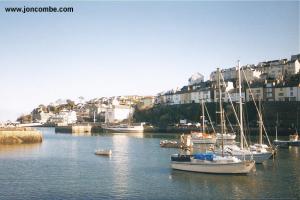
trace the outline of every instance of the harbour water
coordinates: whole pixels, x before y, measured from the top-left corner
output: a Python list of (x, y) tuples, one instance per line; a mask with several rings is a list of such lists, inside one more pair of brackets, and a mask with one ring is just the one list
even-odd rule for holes
[[(161, 139), (169, 139), (178, 137), (178, 135), (162, 134), (137, 134), (133, 135), (119, 134), (112, 134), (91, 136), (64, 134), (55, 134), (54, 128), (41, 128), (44, 138), (43, 143), (32, 145), (0, 145), (0, 199), (300, 199), (300, 147), (294, 147), (279, 149), (276, 160), (271, 159), (261, 165), (256, 165), (256, 171), (248, 175), (217, 175), (177, 171), (170, 169), (170, 155), (179, 151), (176, 149), (160, 148), (159, 143)], [(94, 150), (98, 148), (111, 149), (113, 153), (111, 157), (103, 157), (94, 155)]]

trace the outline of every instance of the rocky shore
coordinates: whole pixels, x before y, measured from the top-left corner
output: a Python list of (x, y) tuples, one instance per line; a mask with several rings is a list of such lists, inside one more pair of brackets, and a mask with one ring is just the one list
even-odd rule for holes
[(43, 137), (41, 133), (35, 129), (31, 128), (11, 127), (13, 128), (0, 128), (0, 144), (25, 144), (40, 143), (43, 141)]

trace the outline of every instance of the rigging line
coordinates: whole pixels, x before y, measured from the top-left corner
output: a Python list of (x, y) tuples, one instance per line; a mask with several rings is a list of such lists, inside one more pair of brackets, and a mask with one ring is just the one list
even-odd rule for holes
[(204, 103), (204, 107), (206, 111), (211, 125), (213, 130), (214, 134), (216, 134), (216, 132), (211, 119), (210, 116), (210, 115), (207, 108), (205, 104)]
[(226, 112), (225, 111), (225, 116), (227, 120), (229, 123), (230, 127), (233, 133), (234, 131), (233, 126), (232, 125)]
[[(237, 115), (237, 113), (233, 105), (233, 104), (230, 94), (229, 95), (228, 91), (225, 90), (225, 91), (227, 94), (231, 104), (232, 108), (234, 112), (235, 117), (239, 127), (240, 125), (241, 127), (241, 124)], [(245, 146), (248, 146), (247, 140), (246, 139), (244, 135), (243, 134), (243, 138), (245, 142)], [(223, 75), (221, 74), (222, 81), (225, 82), (224, 79)]]
[(243, 112), (244, 116), (245, 123), (247, 124), (246, 127), (247, 125), (246, 130), (249, 142), (250, 146), (251, 144), (251, 136), (249, 135), (251, 135), (249, 123), (249, 118), (247, 106), (243, 106), (245, 107), (245, 112)]
[[(243, 68), (241, 68), (245, 79), (248, 87), (249, 89), (249, 91), (253, 100), (257, 113), (258, 111), (259, 118), (262, 122), (262, 118), (261, 113), (260, 113), (254, 98), (252, 90), (250, 87), (249, 82), (246, 76)], [(264, 130), (266, 136), (269, 144), (271, 147), (271, 143), (268, 136), (264, 123), (262, 123), (262, 126)]]

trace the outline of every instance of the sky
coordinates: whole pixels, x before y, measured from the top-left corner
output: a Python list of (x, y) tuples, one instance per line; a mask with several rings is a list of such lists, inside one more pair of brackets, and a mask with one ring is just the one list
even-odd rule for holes
[[(285, 2), (275, 1), (258, 2), (230, 1), (213, 2), (199, 1), (93, 1), (67, 1), (63, 2), (51, 1), (36, 2), (32, 1), (14, 1), (10, 2), (0, 1), (0, 121), (14, 120), (22, 114), (28, 114), (37, 106), (41, 104), (47, 105), (59, 99), (77, 99), (80, 95), (87, 99), (106, 96), (135, 95), (155, 95), (160, 92), (187, 85), (189, 76), (197, 72), (202, 73), (207, 81), (211, 72), (218, 68), (235, 67), (238, 59), (242, 64), (256, 64), (262, 61), (288, 58), (292, 55), (300, 53), (299, 26), (300, 3), (296, 1)], [(6, 13), (4, 7), (25, 7), (45, 6), (73, 6), (74, 13)]]

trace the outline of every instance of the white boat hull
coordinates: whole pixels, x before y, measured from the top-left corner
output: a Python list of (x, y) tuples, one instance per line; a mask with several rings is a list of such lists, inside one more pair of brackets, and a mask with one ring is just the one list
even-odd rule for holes
[(241, 155), (243, 154), (238, 155), (234, 155), (233, 153), (233, 157), (234, 156), (241, 160), (252, 160), (252, 159), (256, 162), (254, 163), (260, 164), (269, 159), (272, 155), (272, 153), (270, 152), (267, 152), (263, 153), (257, 153), (249, 154)]
[(136, 127), (112, 127), (102, 128), (105, 130), (109, 132), (120, 133), (142, 133), (144, 132), (144, 128), (140, 126)]
[(225, 163), (223, 164), (212, 161), (192, 162), (180, 162), (172, 161), (171, 166), (173, 169), (186, 171), (197, 172), (206, 173), (227, 174), (246, 174), (250, 172), (253, 168), (256, 162), (252, 161), (244, 161), (236, 163)]
[(110, 150), (96, 150), (95, 153), (95, 155), (107, 156), (111, 156), (112, 155), (112, 151)]
[(217, 140), (235, 140), (236, 136), (235, 134), (223, 134), (223, 138), (221, 134), (217, 134)]
[(210, 138), (202, 139), (198, 139), (192, 138), (191, 141), (193, 144), (215, 144), (216, 142), (216, 138)]
[[(272, 155), (273, 154), (271, 151), (267, 151), (266, 149), (259, 150), (261, 151), (255, 150), (252, 151), (248, 149), (241, 149), (237, 146), (233, 145), (234, 146), (225, 147), (224, 150), (224, 155), (228, 156), (232, 156), (236, 157), (241, 160), (254, 160), (256, 164), (257, 163), (260, 164), (265, 161), (269, 159)], [(215, 154), (220, 155), (222, 155), (221, 150), (220, 150)]]

